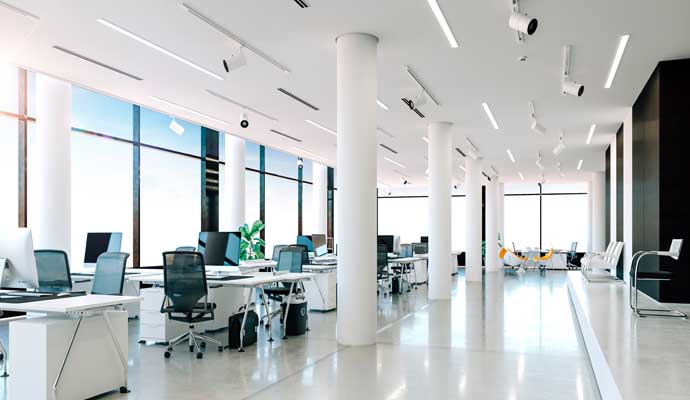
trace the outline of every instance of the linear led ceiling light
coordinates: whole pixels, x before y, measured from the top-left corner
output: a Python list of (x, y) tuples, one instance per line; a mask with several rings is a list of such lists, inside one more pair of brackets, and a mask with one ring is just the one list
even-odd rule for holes
[(57, 45), (54, 45), (53, 48), (64, 53), (88, 62), (111, 71), (127, 77), (138, 81), (142, 81), (143, 79), (139, 77), (109, 65), (73, 51)]
[(492, 164), (491, 169), (495, 177), (498, 177), (500, 175), (496, 168)]
[(539, 123), (537, 121), (533, 102), (529, 100), (529, 105), (530, 119), (531, 121), (530, 126), (533, 131), (538, 134), (542, 136), (544, 136), (547, 132), (545, 127)]
[(585, 89), (583, 85), (574, 81), (570, 79), (570, 69), (571, 47), (570, 45), (565, 45), (563, 48), (563, 65), (562, 88), (562, 95), (569, 95), (577, 97), (581, 97)]
[(495, 119), (489, 106), (485, 101), (483, 104), (482, 102), (482, 106), (486, 114), (489, 119), (495, 130), (499, 130), (499, 127)]
[(103, 25), (114, 30), (151, 48), (180, 62), (181, 62), (218, 80), (223, 80), (223, 77), (201, 66), (178, 55), (154, 43), (107, 20), (101, 18), (96, 20)]
[(401, 168), (406, 168), (406, 166), (398, 162), (387, 157), (383, 157), (384, 160)]
[(395, 136), (383, 128), (379, 126), (377, 126), (377, 131), (378, 131), (384, 135), (392, 139), (393, 138), (395, 138)]
[(512, 162), (512, 163), (516, 163), (516, 160), (510, 149), (507, 149), (506, 151), (509, 157)]
[(39, 21), (40, 19), (41, 18), (34, 14), (29, 12), (2, 1), (0, 1), (0, 6), (20, 15)]
[(194, 110), (189, 108), (169, 101), (155, 96), (151, 96), (151, 98), (163, 104), (176, 108), (180, 109), (185, 111), (202, 117), (216, 122), (223, 125), (229, 126), (229, 123)]
[(581, 160), (583, 159), (579, 160), (577, 167), (578, 172), (580, 170), (581, 170), (583, 164), (583, 160)]
[(438, 108), (442, 105), (439, 102), (427, 88), (426, 86), (412, 68), (408, 65), (405, 68), (408, 73), (417, 84), (422, 91), (435, 103)]
[(466, 172), (466, 167), (462, 165), (459, 165), (459, 168), (465, 172)]
[(422, 140), (426, 142), (428, 144), (430, 143), (429, 139), (427, 137), (423, 136), (422, 135)]
[(520, 43), (524, 42), (524, 34), (530, 35), (530, 36), (536, 32), (538, 26), (538, 22), (536, 18), (530, 17), (526, 14), (522, 14), (519, 9), (518, 0), (512, 0), (512, 12), (509, 21), (509, 27), (517, 32), (517, 41)]
[(557, 164), (557, 169), (559, 173), (559, 174), (561, 177), (565, 177), (565, 175), (562, 170), (560, 160)]
[(545, 169), (543, 163), (542, 164), (542, 159), (541, 152), (538, 152), (538, 157), (536, 163), (537, 167), (542, 171)]
[(444, 15), (441, 9), (436, 0), (428, 0), (428, 3), (436, 19), (447, 39), (452, 49), (453, 48), (458, 48), (458, 43)]
[(592, 124), (590, 127), (590, 129), (587, 137), (586, 142), (587, 145), (591, 144), (592, 139), (596, 129), (596, 124)]
[(308, 119), (307, 118), (306, 122), (314, 126), (331, 134), (335, 136), (337, 136), (337, 133), (334, 131), (318, 123)]
[(523, 182), (525, 179), (523, 174), (521, 174), (523, 173), (518, 171), (518, 175)]
[(481, 158), (481, 154), (477, 148), (470, 139), (466, 137), (465, 140), (467, 142), (469, 149), (468, 153), (469, 157), (475, 160)]
[(243, 109), (270, 120), (273, 122), (279, 122), (276, 118), (255, 109), (238, 102), (227, 97), (210, 89), (206, 89), (206, 92), (211, 95)]
[(303, 148), (294, 146), (293, 149), (299, 152), (305, 153), (306, 154), (314, 158), (323, 160), (324, 161), (328, 161), (328, 159)]
[(559, 142), (555, 148), (553, 150), (553, 154), (557, 156), (559, 156), (566, 147), (564, 143), (563, 136), (564, 138), (564, 133), (562, 130), (560, 134)]
[(389, 107), (380, 100), (378, 99), (376, 100), (379, 107), (385, 110), (389, 110)]
[(626, 34), (621, 36), (619, 40), (619, 44), (613, 61), (604, 87), (607, 89), (611, 88), (612, 84), (614, 80), (619, 66), (626, 47), (630, 36)]
[(240, 38), (220, 25), (186, 3), (182, 3), (182, 7), (188, 12), (237, 43), (263, 59), (277, 68), (286, 73), (290, 73), (290, 70), (285, 66), (267, 55), (255, 47)]

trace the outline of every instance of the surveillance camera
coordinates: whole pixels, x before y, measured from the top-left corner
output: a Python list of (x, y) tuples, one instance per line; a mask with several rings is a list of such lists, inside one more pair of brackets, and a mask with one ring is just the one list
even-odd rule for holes
[(242, 113), (240, 117), (240, 126), (243, 128), (248, 128), (249, 126), (249, 122), (247, 118), (246, 114)]
[(584, 87), (583, 85), (573, 81), (567, 80), (566, 79), (563, 83), (562, 88), (563, 94), (567, 94), (577, 97), (583, 96), (582, 95), (584, 91)]
[(532, 35), (536, 32), (538, 25), (538, 20), (525, 14), (516, 13), (512, 13), (509, 19), (509, 25), (511, 29), (521, 32), (528, 35)]
[(225, 59), (223, 59), (223, 67), (228, 74), (229, 72), (240, 68), (246, 64), (246, 59), (242, 51), (242, 47), (240, 47), (235, 50)]

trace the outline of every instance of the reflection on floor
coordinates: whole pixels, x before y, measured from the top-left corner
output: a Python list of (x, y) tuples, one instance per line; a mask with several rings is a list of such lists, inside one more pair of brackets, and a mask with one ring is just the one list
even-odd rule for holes
[[(488, 274), (484, 283), (465, 284), (462, 274), (454, 281), (453, 300), (427, 303), (425, 286), (404, 295), (380, 299), (378, 311), (379, 328), (377, 345), (359, 348), (339, 346), (335, 339), (336, 313), (310, 313), (310, 331), (307, 336), (274, 341), (270, 346), (263, 331), (257, 344), (244, 353), (208, 351), (200, 361), (180, 347), (169, 360), (163, 360), (163, 346), (137, 344), (138, 321), (130, 321), (129, 385), (133, 392), (127, 395), (113, 393), (99, 397), (105, 399), (187, 400), (192, 399), (383, 399), (596, 399), (598, 395), (587, 357), (570, 306), (565, 283), (566, 273), (559, 271), (531, 271), (521, 275), (512, 272)], [(0, 338), (6, 342), (8, 329), (5, 325), (0, 331)], [(217, 334), (225, 343), (227, 332), (221, 332)], [(5, 385), (0, 382), (0, 400)]]

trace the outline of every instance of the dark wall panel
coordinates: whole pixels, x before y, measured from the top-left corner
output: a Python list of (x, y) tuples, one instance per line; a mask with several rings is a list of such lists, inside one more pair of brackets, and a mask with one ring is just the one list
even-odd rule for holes
[[(621, 125), (616, 134), (616, 180), (615, 184), (616, 200), (616, 241), (624, 241), (624, 166), (623, 162), (624, 158), (624, 125)], [(619, 260), (617, 267), (617, 278), (624, 279), (624, 261), (622, 256)]]
[(609, 146), (605, 153), (605, 188), (606, 195), (605, 206), (605, 222), (606, 220), (605, 233), (606, 243), (608, 244), (611, 240), (611, 192), (612, 194), (611, 187), (612, 184), (611, 179), (611, 147)]

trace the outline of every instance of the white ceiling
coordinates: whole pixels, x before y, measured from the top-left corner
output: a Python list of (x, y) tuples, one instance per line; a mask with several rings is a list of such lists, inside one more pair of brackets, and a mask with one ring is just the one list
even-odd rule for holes
[[(391, 108), (387, 112), (379, 108), (379, 125), (396, 137), (379, 135), (381, 142), (400, 152), (396, 156), (381, 148), (379, 155), (379, 182), (392, 186), (400, 185), (400, 170), (415, 184), (424, 184), (426, 144), (422, 140), (428, 121), (447, 120), (454, 123), (455, 146), (466, 149), (464, 138), (469, 137), (481, 151), (486, 166), (495, 165), (504, 181), (516, 181), (518, 169), (533, 182), (541, 176), (535, 164), (537, 151), (542, 151), (549, 181), (559, 180), (552, 150), (557, 143), (559, 129), (564, 129), (567, 148), (559, 157), (568, 181), (588, 179), (588, 172), (603, 170), (605, 149), (658, 61), (690, 57), (690, 2), (683, 0), (650, 1), (646, 0), (521, 0), (521, 10), (539, 18), (539, 30), (521, 46), (507, 25), (510, 9), (510, 0), (456, 1), (438, 0), (461, 46), (451, 49), (425, 0), (309, 0), (311, 7), (303, 10), (292, 0), (237, 1), (217, 0), (188, 0), (189, 4), (292, 70), (288, 75), (246, 50), (247, 66), (226, 75), (220, 60), (238, 45), (190, 14), (176, 1), (2, 0), (40, 17), (38, 23), (0, 7), (0, 59), (47, 73), (108, 94), (296, 154), (310, 156), (295, 149), (295, 145), (325, 157), (330, 165), (336, 166), (335, 137), (304, 122), (307, 118), (336, 129), (336, 64), (335, 37), (346, 32), (367, 32), (379, 36), (379, 98)], [(99, 17), (106, 19), (226, 78), (222, 82), (157, 52), (96, 22)], [(415, 95), (416, 87), (403, 68), (410, 64), (443, 106), (422, 108), (428, 119), (419, 119), (399, 99)], [(565, 97), (560, 94), (562, 45), (572, 44), (571, 78), (586, 85), (583, 98)], [(239, 128), (240, 109), (206, 93), (206, 88), (277, 118), (277, 123), (250, 114), (251, 129)], [(621, 34), (632, 35), (612, 89), (603, 87)], [(52, 49), (55, 44), (143, 78), (138, 82)], [(538, 119), (549, 130), (545, 139), (529, 130), (528, 100), (534, 100)], [(230, 127), (160, 103), (150, 97), (156, 96), (229, 122)], [(281, 86), (320, 108), (315, 112), (276, 91)], [(501, 128), (494, 131), (480, 103), (488, 102)], [(301, 145), (269, 132), (273, 128), (304, 140)], [(584, 144), (591, 123), (599, 125), (591, 145)], [(403, 170), (383, 160), (385, 155), (407, 166)], [(519, 161), (513, 165), (505, 153), (509, 147)], [(575, 170), (579, 159), (585, 160), (581, 173)], [(463, 180), (463, 172), (456, 167), (456, 177)], [(525, 63), (517, 60), (523, 54), (529, 58)], [(456, 152), (454, 164), (463, 162)]]

